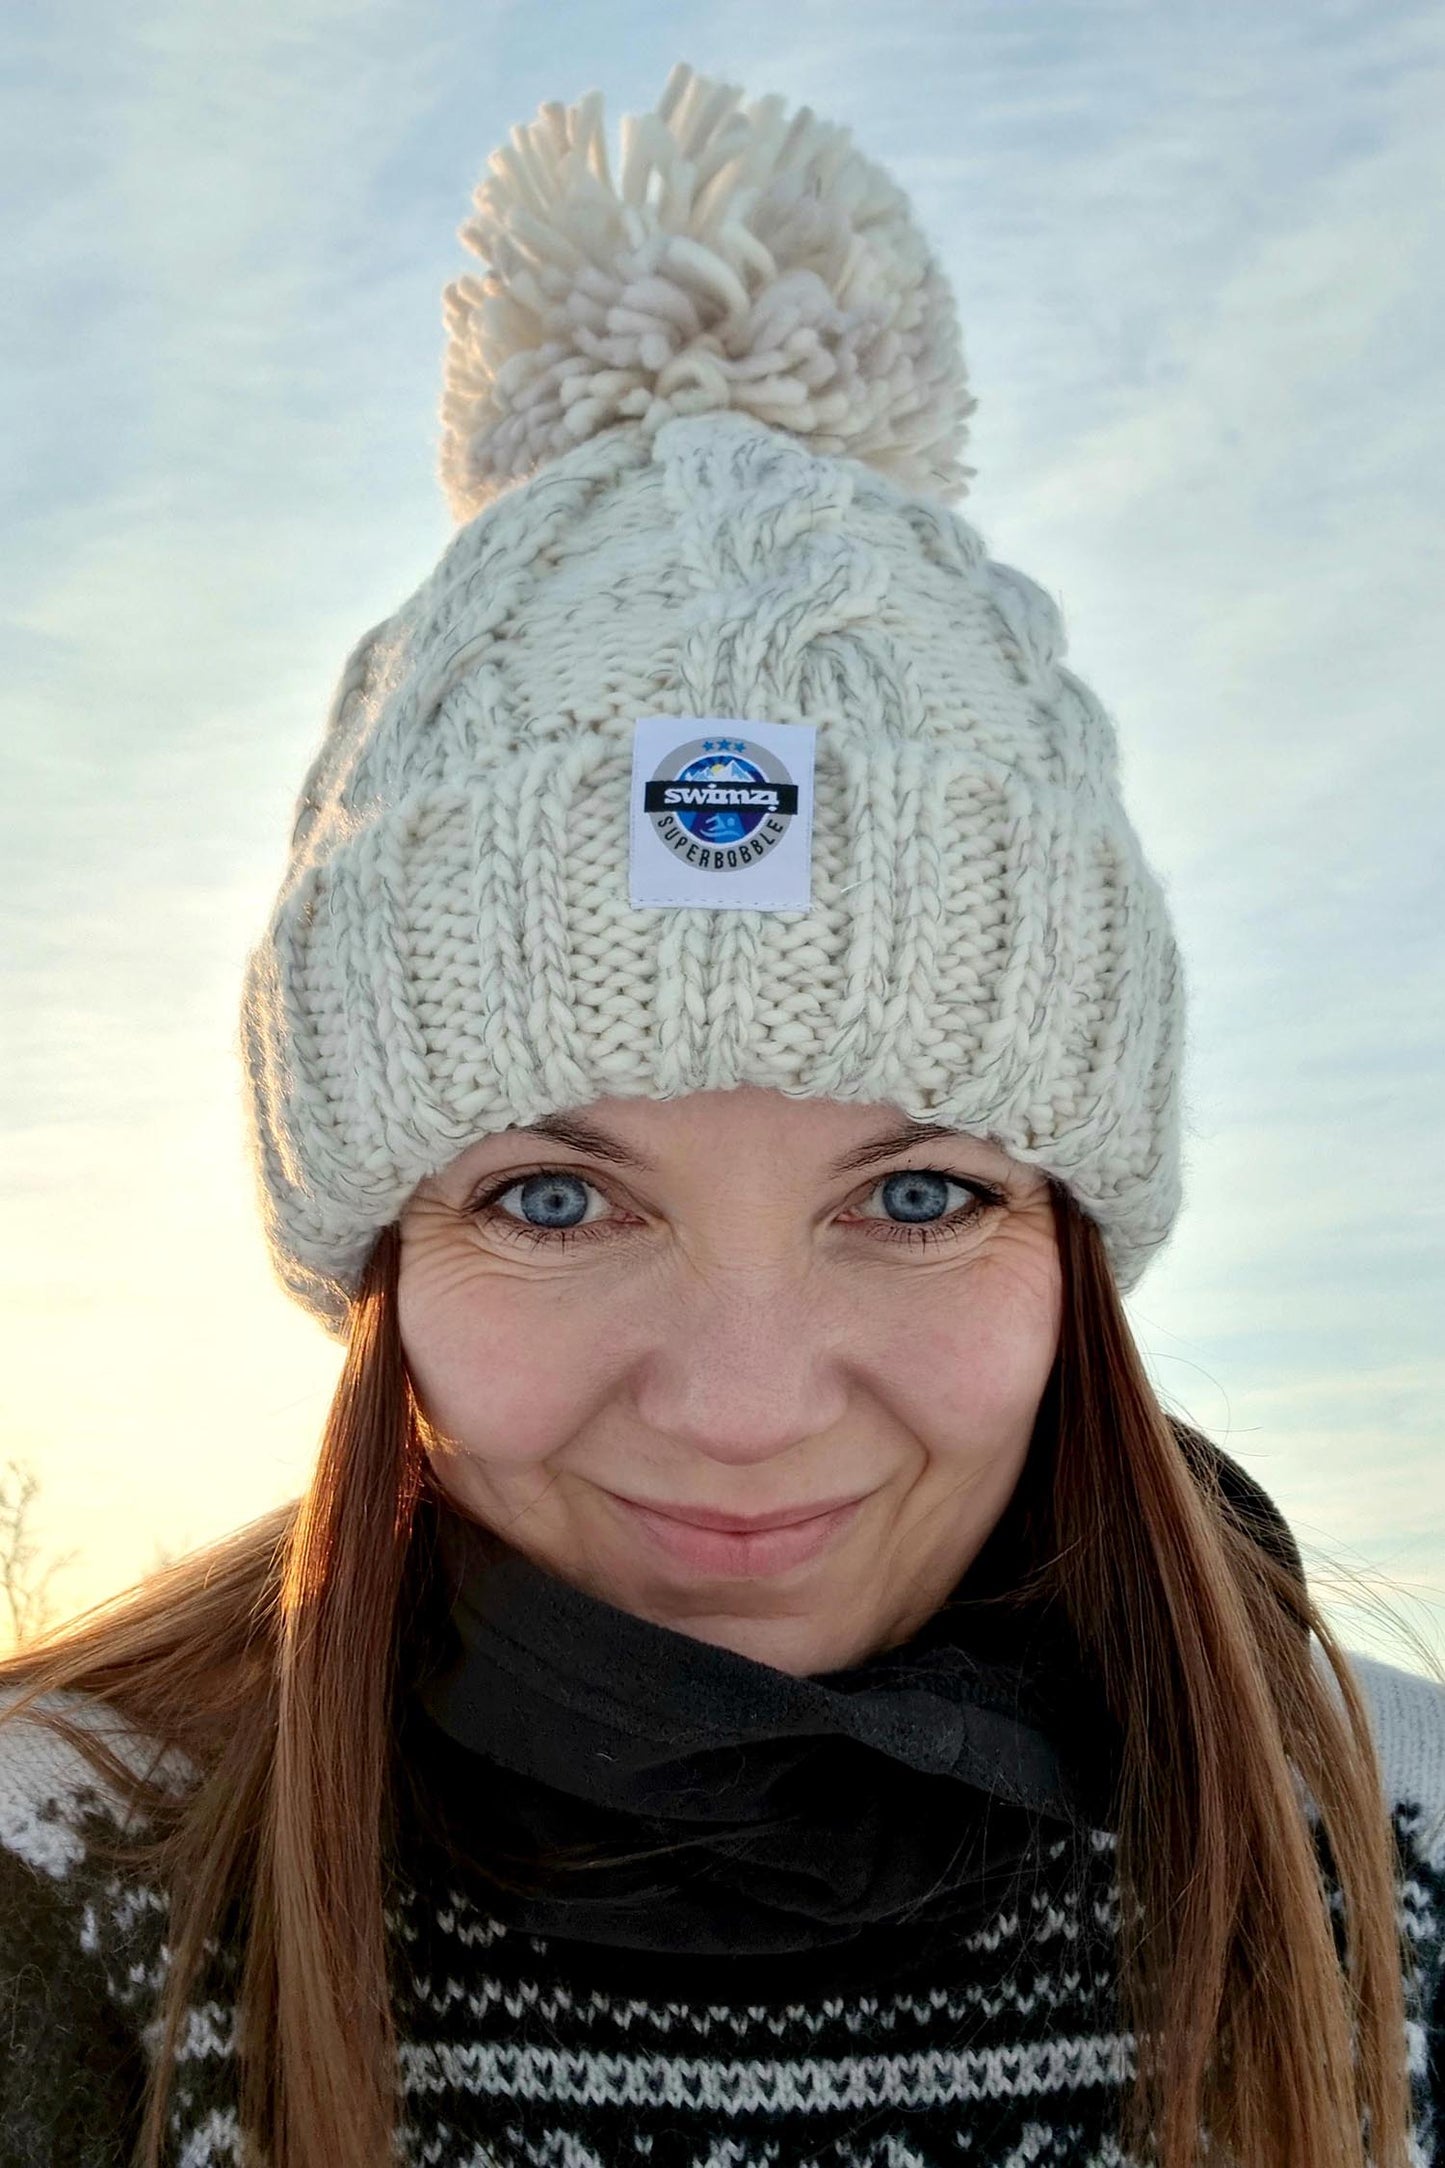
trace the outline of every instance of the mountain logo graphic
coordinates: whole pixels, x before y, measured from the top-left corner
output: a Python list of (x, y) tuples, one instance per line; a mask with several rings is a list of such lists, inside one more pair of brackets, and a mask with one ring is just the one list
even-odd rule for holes
[(780, 843), (798, 809), (798, 785), (777, 756), (746, 738), (718, 736), (691, 740), (665, 755), (644, 787), (643, 807), (664, 844), (687, 862), (709, 872), (727, 872), (756, 864)]

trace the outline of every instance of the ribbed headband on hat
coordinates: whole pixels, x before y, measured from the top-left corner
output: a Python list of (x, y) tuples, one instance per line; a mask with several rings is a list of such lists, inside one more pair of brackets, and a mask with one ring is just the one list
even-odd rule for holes
[[(422, 1181), (480, 1136), (609, 1096), (661, 1097), (750, 1083), (793, 1094), (875, 1102), (979, 1134), (1061, 1178), (1098, 1222), (1126, 1292), (1170, 1231), (1179, 1205), (1180, 966), (1165, 901), (1122, 806), (1112, 722), (1068, 668), (1058, 611), (1030, 579), (996, 562), (948, 502), (964, 493), (968, 393), (952, 296), (897, 187), (834, 126), (676, 68), (655, 114), (623, 122), (620, 180), (610, 178), (598, 95), (546, 106), (493, 157), (462, 237), (491, 268), (450, 285), (441, 471), (460, 528), (422, 587), (350, 653), (296, 811), (289, 868), (266, 932), (247, 959), (241, 1025), (251, 1138), (269, 1247), (283, 1285), (339, 1337), (373, 1241)], [(633, 906), (628, 882), (634, 734), (639, 718), (677, 716), (683, 728), (813, 725), (816, 749), (807, 907)]]

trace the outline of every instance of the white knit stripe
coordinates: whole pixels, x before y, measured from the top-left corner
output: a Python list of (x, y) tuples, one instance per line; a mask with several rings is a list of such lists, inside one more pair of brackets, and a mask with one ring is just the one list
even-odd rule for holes
[(177, 2158), (176, 2168), (219, 2168), (222, 2163), (239, 2164), (241, 2158), (239, 2122), (235, 2111), (229, 2109), (210, 2112), (188, 2132)]
[(232, 2058), (235, 2051), (235, 2010), (212, 1999), (201, 2004), (192, 2004), (187, 2007), (185, 2022), (177, 2050), (177, 2062)]
[[(934, 2168), (934, 2162), (930, 2160), (913, 2145), (894, 2133), (888, 2133), (872, 2144), (861, 2147), (840, 2143), (836, 2149), (838, 2158), (852, 2168), (861, 2168), (865, 2161), (869, 2168)], [(704, 2168), (726, 2168), (727, 2147), (725, 2142), (708, 2155)]]
[[(99, 1911), (103, 1906), (106, 1934), (128, 1938), (142, 1920), (169, 1914), (169, 1903), (164, 1891), (136, 1880), (124, 1880), (116, 1873), (107, 1873), (94, 1884), (96, 1895), (81, 1909), (88, 1936), (99, 1938)], [(215, 1943), (212, 1937), (208, 1946), (214, 1949)]]
[(636, 2056), (485, 2041), (404, 2044), (400, 2056), (404, 2085), (412, 2094), (455, 2091), (505, 2099), (544, 2100), (561, 2106), (664, 2107), (712, 2114), (818, 2115), (874, 2107), (933, 2108), (1126, 2082), (1133, 2074), (1134, 2041), (1130, 2034), (1102, 2034), (963, 2051), (932, 2050), (906, 2055), (793, 2060)]
[[(448, 2125), (434, 2137), (422, 2140), (413, 2134), (406, 2157), (412, 2168), (613, 2168), (595, 2149), (569, 2132), (548, 2133), (529, 2145), (518, 2131), (509, 2129), (489, 2139), (486, 2145), (459, 2150), (459, 2140)], [(633, 2138), (633, 2146), (644, 2161), (652, 2141)]]
[[(453, 1895), (430, 1915), (442, 1936), (456, 1940), (463, 1948), (486, 1949), (512, 1937), (513, 1930), (504, 1923), (474, 1912), (457, 1895)], [(394, 1925), (393, 1917), (388, 1915), (388, 1925)]]
[(1128, 2160), (1116, 2142), (1107, 2139), (1102, 2146), (1081, 2153), (1067, 2126), (1032, 2123), (1026, 2126), (1018, 2145), (1010, 2151), (1000, 2168), (1137, 2168), (1137, 2164)]
[(564, 1986), (547, 1987), (538, 1981), (504, 1982), (496, 1978), (418, 1977), (414, 1984), (415, 2002), (433, 2017), (485, 2025), (504, 2017), (513, 2021), (526, 2017), (549, 2026), (570, 2025), (585, 2033), (615, 2025), (619, 2032), (643, 2031), (661, 2038), (673, 2033), (703, 2045), (720, 2036), (735, 2043), (750, 2035), (795, 2036), (806, 2040), (844, 2030), (875, 2039), (912, 2024), (995, 2022), (1004, 2017), (1028, 2020), (1053, 2011), (1091, 1985), (1081, 1971), (1056, 1973), (1046, 1966), (1030, 1973), (1026, 1987), (1013, 1972), (997, 1981), (965, 1981), (922, 1998), (903, 1993), (885, 1999), (861, 1997), (847, 2004), (838, 1999), (777, 2007), (624, 2002), (601, 1996), (576, 1994)]

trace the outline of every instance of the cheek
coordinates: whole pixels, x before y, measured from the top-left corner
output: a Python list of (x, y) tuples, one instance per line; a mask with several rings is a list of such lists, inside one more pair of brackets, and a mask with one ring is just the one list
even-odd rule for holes
[(503, 1466), (526, 1466), (560, 1450), (616, 1387), (615, 1367), (607, 1362), (608, 1335), (565, 1304), (547, 1301), (544, 1290), (487, 1283), (485, 1287), (458, 1286), (449, 1297), (436, 1289), (408, 1305), (404, 1287), (399, 1307), (402, 1337), (413, 1385), (430, 1422), (465, 1451)]
[(1056, 1258), (1030, 1255), (1026, 1268), (982, 1270), (953, 1287), (944, 1282), (924, 1290), (888, 1366), (892, 1403), (917, 1433), (941, 1450), (1025, 1444), (1056, 1357), (1060, 1322), (1060, 1287)]

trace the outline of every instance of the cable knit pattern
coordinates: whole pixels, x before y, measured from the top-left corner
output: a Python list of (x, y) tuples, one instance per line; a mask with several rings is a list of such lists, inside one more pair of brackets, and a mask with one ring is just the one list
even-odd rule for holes
[[(1114, 2135), (1120, 2092), (1134, 2071), (1134, 2039), (1119, 2028), (1114, 1967), (1118, 1906), (1112, 1835), (1049, 1825), (1034, 1867), (996, 1911), (953, 1928), (942, 1911), (863, 1935), (854, 1944), (766, 1959), (663, 1956), (516, 1933), (487, 1909), (483, 1886), (398, 1870), (387, 1905), (402, 2103), (397, 2159), (408, 2168), (814, 2168), (1131, 2168)], [(116, 2168), (135, 2139), (138, 2094), (168, 1960), (165, 1897), (100, 1865), (88, 1840), (104, 1822), (108, 1800), (87, 1768), (28, 1717), (0, 1728), (0, 2168)], [(1375, 1728), (1396, 1839), (1413, 2113), (1412, 2168), (1445, 2168), (1445, 1690), (1434, 1681), (1358, 1655), (1352, 1658)], [(213, 1942), (184, 2036), (167, 2159), (178, 2168), (235, 2168), (239, 2162), (233, 2040), (239, 1952)]]
[[(1126, 1291), (1168, 1235), (1180, 1204), (1181, 969), (1164, 896), (1123, 810), (1114, 726), (1066, 665), (1059, 612), (1032, 580), (989, 559), (982, 541), (937, 492), (820, 446), (826, 434), (718, 399), (703, 413), (572, 403), (562, 450), (528, 405), (527, 479), (485, 491), (524, 447), (497, 416), (531, 384), (520, 346), (500, 361), (484, 325), (547, 321), (545, 264), (532, 265), (527, 303), (480, 302), (464, 436), (468, 492), (487, 495), (415, 595), (352, 650), (297, 806), (288, 871), (266, 931), (247, 960), (240, 1026), (250, 1137), (267, 1237), (281, 1282), (338, 1337), (372, 1242), (416, 1187), (479, 1135), (609, 1095), (665, 1096), (750, 1083), (803, 1095), (894, 1103), (913, 1116), (982, 1132), (1068, 1183), (1099, 1223)], [(810, 909), (631, 908), (628, 883), (630, 751), (635, 718), (651, 714), (811, 723), (818, 731)], [(760, 129), (787, 171), (842, 190), (835, 213), (859, 218), (875, 183), (779, 129), (771, 108)], [(546, 195), (592, 167), (596, 116), (585, 100)], [(955, 429), (963, 379), (944, 370), (928, 412), (945, 436)], [(578, 208), (590, 238), (588, 293), (615, 226)], [(933, 310), (943, 304), (915, 252), (899, 258)], [(676, 107), (710, 142), (698, 89)], [(547, 338), (533, 356), (544, 375), (562, 365)], [(830, 241), (818, 260), (863, 262)], [(571, 443), (580, 412), (597, 426)]]

